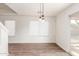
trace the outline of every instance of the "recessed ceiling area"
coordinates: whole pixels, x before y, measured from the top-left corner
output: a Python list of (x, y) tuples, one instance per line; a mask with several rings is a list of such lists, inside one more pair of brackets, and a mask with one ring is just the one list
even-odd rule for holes
[[(40, 14), (38, 13), (40, 10), (40, 3), (7, 3), (9, 4), (5, 4), (7, 5), (17, 13), (17, 14), (22, 15), (34, 16), (38, 16)], [(64, 3), (44, 3), (44, 8), (45, 16), (55, 16), (61, 11), (68, 7), (68, 6), (72, 4)]]
[[(6, 3), (5, 5), (10, 8), (10, 9), (14, 11), (15, 14), (20, 15), (34, 16), (38, 16), (40, 11), (40, 3)], [(45, 16), (56, 16), (59, 12), (63, 11), (63, 10), (71, 5), (71, 3), (44, 3), (44, 10)], [(0, 7), (0, 9), (1, 9), (1, 8)]]

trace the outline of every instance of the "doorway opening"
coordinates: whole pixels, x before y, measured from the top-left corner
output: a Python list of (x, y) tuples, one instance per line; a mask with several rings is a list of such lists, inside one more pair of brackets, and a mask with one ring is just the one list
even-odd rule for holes
[(71, 31), (71, 53), (74, 55), (78, 56), (79, 54), (79, 12), (76, 12), (78, 13), (74, 13), (71, 17), (71, 21), (70, 19), (71, 25), (70, 23)]

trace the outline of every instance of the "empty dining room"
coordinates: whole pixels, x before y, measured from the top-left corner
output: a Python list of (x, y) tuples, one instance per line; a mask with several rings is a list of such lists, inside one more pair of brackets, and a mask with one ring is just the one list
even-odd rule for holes
[[(73, 16), (75, 14), (79, 12), (79, 3), (0, 3), (0, 55), (3, 56), (79, 56), (78, 49), (77, 52), (72, 50), (72, 38), (75, 37), (71, 35), (75, 34), (73, 35), (78, 36), (74, 33), (79, 34), (79, 31), (77, 27), (76, 29), (75, 26), (79, 27), (77, 26), (79, 26), (78, 24), (79, 22), (74, 21), (76, 20), (76, 17), (78, 21), (79, 19), (79, 17)], [(77, 33), (76, 31), (75, 32), (73, 28), (74, 26), (75, 30), (77, 29)], [(73, 42), (75, 42), (76, 38), (75, 38)], [(73, 23), (77, 23), (77, 25), (75, 24)], [(75, 45), (74, 43), (73, 46)]]

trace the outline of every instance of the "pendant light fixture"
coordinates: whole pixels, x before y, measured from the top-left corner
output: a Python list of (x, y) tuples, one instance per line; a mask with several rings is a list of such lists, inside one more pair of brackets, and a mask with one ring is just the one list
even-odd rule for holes
[(44, 9), (44, 3), (40, 3), (40, 18), (39, 16), (40, 20), (45, 20)]

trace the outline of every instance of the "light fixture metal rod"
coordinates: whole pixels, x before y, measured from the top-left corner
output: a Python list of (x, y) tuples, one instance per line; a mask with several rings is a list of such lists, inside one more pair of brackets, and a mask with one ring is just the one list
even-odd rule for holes
[(44, 3), (42, 3), (42, 15), (44, 15)]
[(44, 19), (44, 3), (40, 3), (40, 17), (43, 21)]

